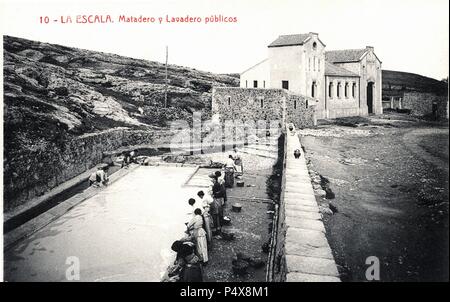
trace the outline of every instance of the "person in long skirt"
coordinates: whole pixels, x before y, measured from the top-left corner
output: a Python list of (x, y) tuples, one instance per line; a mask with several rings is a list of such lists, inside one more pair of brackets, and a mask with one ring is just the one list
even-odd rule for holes
[(234, 183), (234, 174), (236, 170), (235, 164), (233, 158), (233, 157), (230, 153), (228, 160), (226, 161), (225, 168), (225, 183), (226, 187), (233, 187)]
[[(203, 282), (203, 270), (200, 259), (194, 252), (194, 245), (190, 242), (176, 241), (172, 245), (172, 250), (178, 253), (177, 254), (176, 260), (169, 273), (169, 281), (192, 282)], [(178, 275), (180, 277), (175, 277)]]
[[(203, 228), (205, 229), (208, 245), (208, 250), (210, 247), (210, 245), (212, 241), (212, 234), (211, 227), (212, 219), (209, 213), (209, 212), (205, 210), (203, 202), (201, 199), (197, 200), (191, 197), (188, 201), (189, 205), (191, 205), (193, 209), (192, 212), (192, 218), (195, 216), (194, 211), (195, 213), (195, 209), (199, 208), (202, 212), (203, 224)], [(209, 203), (208, 205), (208, 209), (209, 211)]]
[(236, 172), (235, 174), (237, 178), (238, 177), (243, 175), (243, 164), (241, 156), (238, 151), (236, 146), (235, 148), (234, 146), (233, 151), (233, 158), (235, 166)]
[(223, 179), (221, 179), (221, 175), (222, 175), (220, 171), (216, 171), (214, 175), (214, 179), (213, 183), (212, 192), (213, 198), (215, 203), (218, 204), (218, 212), (220, 223), (221, 225), (223, 220), (224, 214), (224, 209), (226, 201), (226, 190), (225, 185)]
[(197, 195), (199, 198), (199, 203), (202, 205), (203, 209), (204, 226), (208, 243), (208, 248), (211, 248), (212, 240), (212, 218), (210, 214), (210, 206), (213, 202), (212, 198), (210, 196), (206, 196), (204, 192), (202, 190), (197, 193)]
[(221, 212), (222, 212), (220, 203), (218, 199), (214, 198), (213, 201), (210, 206), (210, 213), (213, 224), (212, 230), (212, 234), (217, 235), (215, 234), (220, 233), (221, 229), (221, 220), (220, 216)]
[(187, 230), (191, 233), (194, 239), (198, 255), (205, 265), (208, 261), (208, 255), (207, 244), (206, 233), (203, 227), (203, 220), (202, 213), (201, 209), (198, 208), (193, 211), (195, 215), (187, 225)]
[(201, 264), (201, 260), (199, 258), (195, 253), (192, 253), (185, 257), (184, 256), (185, 266), (183, 272), (183, 276), (181, 280), (183, 282), (202, 282), (203, 280), (203, 269)]

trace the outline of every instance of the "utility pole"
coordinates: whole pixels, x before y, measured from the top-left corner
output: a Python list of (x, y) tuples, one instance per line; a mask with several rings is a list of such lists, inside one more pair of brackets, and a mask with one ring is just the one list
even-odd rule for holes
[(167, 108), (167, 97), (168, 79), (168, 46), (166, 46), (166, 54), (165, 71), (165, 87), (164, 104), (164, 108)]

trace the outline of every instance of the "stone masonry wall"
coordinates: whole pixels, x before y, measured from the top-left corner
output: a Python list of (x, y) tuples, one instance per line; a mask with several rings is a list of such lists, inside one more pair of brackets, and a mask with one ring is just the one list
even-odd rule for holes
[(63, 149), (54, 148), (38, 149), (34, 150), (11, 159), (5, 159), (4, 168), (4, 210), (5, 212), (32, 199), (45, 193), (64, 182), (92, 168), (101, 162), (103, 157), (104, 152), (113, 151), (125, 146), (130, 146), (137, 145), (169, 142), (171, 135), (166, 131), (154, 131), (132, 130), (120, 128), (84, 135), (65, 142)]
[(294, 94), (286, 90), (280, 89), (235, 88), (230, 88), (214, 87), (212, 97), (212, 114), (219, 114), (221, 121), (229, 120), (256, 121), (260, 120), (271, 121), (278, 120), (281, 124), (283, 121), (283, 107), (285, 101), (286, 109), (286, 122), (292, 122), (298, 127), (312, 127), (316, 125), (314, 110), (314, 106), (315, 102), (306, 97)]
[(422, 116), (432, 114), (433, 110), (433, 102), (436, 102), (437, 106), (437, 115), (439, 119), (448, 118), (448, 100), (447, 96), (439, 96), (432, 93), (410, 92), (405, 92), (403, 97), (402, 108), (411, 110), (411, 114), (418, 116)]
[(274, 279), (270, 281), (281, 282), (339, 282), (340, 278), (334, 258), (326, 237), (326, 233), (315, 197), (305, 159), (304, 154), (297, 160), (293, 154), (296, 149), (302, 150), (298, 135), (294, 132), (288, 131), (285, 138), (285, 157), (283, 173), (282, 189), (279, 210), (274, 269)]

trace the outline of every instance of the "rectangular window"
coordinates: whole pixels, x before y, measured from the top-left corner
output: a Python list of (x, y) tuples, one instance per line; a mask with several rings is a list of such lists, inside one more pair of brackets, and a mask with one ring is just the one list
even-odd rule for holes
[(232, 97), (228, 96), (227, 101), (228, 102), (228, 106), (232, 105), (231, 104), (231, 98)]
[(255, 80), (253, 82), (253, 88), (258, 88), (258, 82), (259, 81)]
[(297, 100), (294, 100), (294, 109), (297, 109)]
[(265, 81), (263, 81), (263, 88), (265, 88)]
[(248, 88), (248, 81), (246, 79), (245, 83), (245, 87)]
[(320, 63), (321, 63), (320, 59), (318, 59), (318, 70), (320, 73)]
[(356, 94), (356, 83), (353, 83), (352, 88), (352, 97), (355, 98)]
[(264, 101), (262, 97), (260, 100), (260, 107), (263, 108), (264, 108)]
[(348, 98), (348, 84), (346, 81), (344, 91), (345, 98)]
[(284, 80), (282, 82), (282, 89), (290, 90), (289, 89), (289, 82)]

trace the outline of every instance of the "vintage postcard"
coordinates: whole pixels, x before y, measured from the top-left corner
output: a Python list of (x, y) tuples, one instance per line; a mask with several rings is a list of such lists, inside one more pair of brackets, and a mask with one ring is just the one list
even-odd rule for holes
[(294, 282), (408, 282), (449, 281), (449, 110), (448, 91), (449, 3), (445, 0), (314, 0), (207, 1), (203, 0), (57, 1), (1, 0), (2, 62), (1, 75), (3, 171), (2, 280), (6, 282), (102, 282), (145, 281), (163, 283), (204, 282), (250, 282), (262, 285), (217, 288), (181, 286), (178, 296), (270, 296), (271, 285)]

